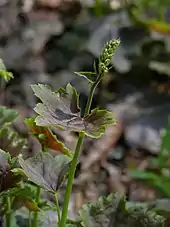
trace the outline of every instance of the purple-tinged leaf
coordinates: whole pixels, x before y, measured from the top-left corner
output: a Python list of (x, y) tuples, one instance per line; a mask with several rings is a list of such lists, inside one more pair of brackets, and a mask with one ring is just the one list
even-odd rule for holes
[(96, 109), (92, 110), (91, 114), (88, 115), (83, 118), (80, 115), (78, 104), (78, 96), (76, 91), (69, 83), (64, 91), (63, 87), (56, 92), (52, 92), (50, 88), (46, 85), (38, 84), (40, 85), (33, 85), (32, 87), (34, 92), (37, 97), (43, 102), (36, 105), (35, 110), (38, 116), (35, 120), (38, 126), (54, 127), (59, 127), (66, 130), (81, 132), (84, 131), (87, 136), (95, 138), (99, 138), (105, 132), (107, 125), (115, 124), (115, 120), (113, 118), (113, 113), (106, 110), (102, 110)]
[(52, 92), (49, 86), (41, 84), (37, 84), (39, 85), (32, 85), (32, 88), (35, 94), (42, 102), (43, 103), (38, 103), (36, 107), (35, 108), (35, 112), (39, 114), (39, 115), (36, 119), (36, 121), (37, 125), (42, 126), (48, 126), (59, 127), (63, 129), (79, 131), (84, 130), (84, 125), (81, 117), (80, 116), (80, 111), (78, 105), (78, 96), (76, 91), (69, 83), (66, 88), (66, 89), (61, 88), (56, 92)]
[(59, 155), (55, 157), (54, 157), (48, 153), (39, 152), (41, 153), (35, 156), (26, 160), (25, 160), (21, 157), (19, 157), (19, 162), (25, 173), (30, 180), (36, 184), (40, 186), (45, 188), (47, 190), (55, 193), (59, 188), (62, 184), (66, 177), (68, 173), (71, 159), (64, 155)]

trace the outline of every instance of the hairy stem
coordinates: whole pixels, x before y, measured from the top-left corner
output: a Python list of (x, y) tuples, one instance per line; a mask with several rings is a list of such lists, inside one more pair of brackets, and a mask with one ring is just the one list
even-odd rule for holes
[(11, 200), (10, 196), (7, 196), (6, 199), (7, 206), (6, 221), (6, 227), (11, 227), (11, 213), (12, 215), (11, 208)]
[[(72, 188), (72, 186), (76, 169), (79, 155), (80, 154), (84, 139), (85, 135), (82, 131), (80, 134), (79, 132), (79, 137), (77, 143), (73, 158), (72, 162), (68, 179), (65, 196), (64, 199), (64, 204), (62, 212), (61, 221), (59, 226), (61, 227), (65, 227), (66, 226), (68, 211), (69, 202), (71, 194)], [(90, 111), (92, 101), (95, 89), (97, 86), (99, 82), (98, 80), (96, 83), (92, 84), (90, 92), (86, 106), (85, 110), (85, 114), (83, 115), (87, 115)]]
[[(33, 227), (38, 227), (38, 216), (39, 212), (37, 211), (35, 212), (34, 213), (34, 218), (33, 223)], [(41, 188), (38, 186), (37, 185), (36, 199), (36, 203), (39, 203), (40, 197)]]

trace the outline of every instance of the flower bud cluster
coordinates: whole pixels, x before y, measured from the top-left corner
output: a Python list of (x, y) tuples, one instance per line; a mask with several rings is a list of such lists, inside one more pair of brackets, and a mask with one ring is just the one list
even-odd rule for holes
[(112, 40), (106, 43), (105, 47), (104, 48), (101, 57), (100, 55), (99, 69), (99, 73), (102, 74), (108, 73), (109, 70), (108, 67), (111, 61), (113, 55), (116, 49), (120, 43), (120, 40), (118, 39), (116, 40)]

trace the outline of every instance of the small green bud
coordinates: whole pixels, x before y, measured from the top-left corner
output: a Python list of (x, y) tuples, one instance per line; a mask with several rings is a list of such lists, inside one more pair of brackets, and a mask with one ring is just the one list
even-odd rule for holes
[(8, 81), (13, 78), (13, 74), (7, 71), (5, 66), (1, 58), (0, 60), (0, 77), (2, 77), (6, 82), (10, 82)]
[(99, 73), (102, 74), (108, 73), (108, 68), (105, 63), (101, 62), (99, 64)]
[(106, 43), (106, 44), (103, 50), (102, 54), (99, 59), (100, 59), (99, 67), (99, 71), (100, 73), (104, 73), (108, 72), (109, 68), (108, 70), (108, 67), (111, 61), (113, 55), (116, 49), (120, 43), (120, 39), (116, 39), (118, 40), (112, 40)]
[(46, 136), (43, 134), (39, 134), (38, 136), (39, 140), (43, 140), (42, 141), (46, 139)]
[(105, 64), (107, 67), (110, 63), (110, 60), (108, 59), (105, 60)]

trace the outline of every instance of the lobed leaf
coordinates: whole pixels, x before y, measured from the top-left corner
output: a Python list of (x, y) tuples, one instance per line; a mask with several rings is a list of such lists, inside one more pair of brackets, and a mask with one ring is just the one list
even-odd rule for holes
[(61, 88), (56, 92), (52, 92), (49, 86), (41, 84), (37, 84), (39, 85), (32, 85), (32, 88), (35, 94), (42, 102), (42, 103), (37, 104), (37, 105), (34, 110), (39, 115), (36, 119), (36, 121), (37, 125), (44, 126), (48, 126), (59, 127), (63, 129), (70, 130), (83, 130), (84, 126), (82, 120), (80, 116), (80, 111), (78, 105), (78, 98), (76, 90), (69, 84), (67, 85), (66, 89)]
[(102, 197), (95, 203), (85, 205), (81, 208), (80, 212), (80, 216), (82, 220), (81, 224), (83, 227), (87, 227), (91, 226), (96, 227), (134, 227), (138, 226), (139, 227), (162, 227), (164, 219), (160, 216), (155, 214), (153, 211), (149, 211), (143, 206), (136, 205), (134, 204), (129, 207), (126, 204), (125, 197), (120, 196), (111, 194), (107, 197)]
[(78, 96), (76, 90), (69, 84), (67, 85), (65, 90), (60, 88), (57, 92), (52, 92), (50, 88), (46, 85), (39, 84), (37, 85), (33, 85), (32, 87), (36, 96), (39, 97), (42, 103), (38, 103), (35, 108), (35, 112), (39, 115), (35, 120), (38, 126), (54, 127), (59, 127), (66, 130), (81, 132), (82, 130), (87, 135), (94, 138), (98, 138), (105, 132), (107, 125), (115, 124), (115, 120), (113, 119), (113, 115), (110, 111), (95, 109), (88, 115), (83, 118), (80, 115), (78, 104)]
[(170, 220), (170, 199), (166, 198), (160, 198), (162, 199), (157, 199), (153, 201), (149, 202), (146, 202), (146, 206), (149, 207), (157, 213)]
[(45, 188), (45, 189), (54, 193), (59, 189), (68, 173), (71, 159), (63, 155), (59, 155), (54, 158), (53, 156), (48, 153), (39, 152), (37, 156), (35, 156), (24, 161), (22, 157), (19, 157), (19, 162), (25, 173), (30, 180), (36, 184), (40, 186)]

